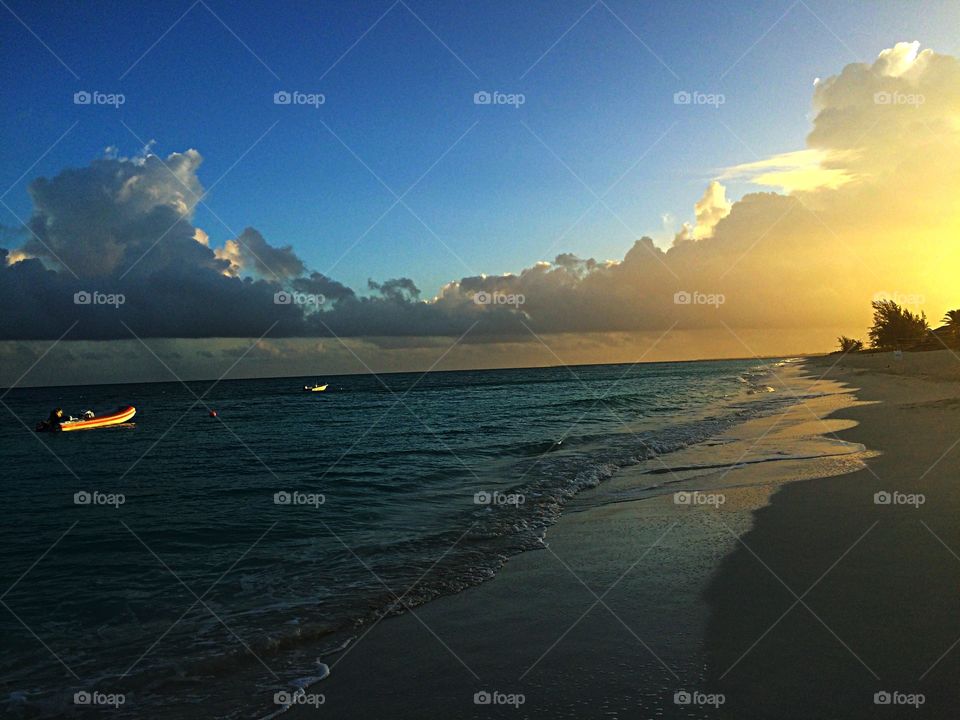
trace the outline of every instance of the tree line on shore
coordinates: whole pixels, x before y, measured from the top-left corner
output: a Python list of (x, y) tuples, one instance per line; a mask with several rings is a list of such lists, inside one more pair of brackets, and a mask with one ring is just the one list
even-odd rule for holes
[(842, 335), (837, 338), (840, 353), (899, 350), (933, 350), (960, 347), (960, 309), (949, 310), (942, 319), (943, 325), (935, 329), (931, 329), (924, 312), (915, 313), (901, 306), (891, 299), (876, 300), (871, 303), (873, 310), (873, 323), (868, 330), (869, 350), (862, 340)]

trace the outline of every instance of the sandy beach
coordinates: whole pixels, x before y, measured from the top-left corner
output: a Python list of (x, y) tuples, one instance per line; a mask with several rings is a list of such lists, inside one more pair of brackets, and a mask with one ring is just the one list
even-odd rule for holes
[[(344, 653), (324, 658), (332, 674), (308, 691), (323, 694), (323, 714), (332, 717), (422, 717), (426, 707), (437, 717), (542, 717), (717, 717), (717, 704), (711, 705), (713, 694), (728, 688), (716, 682), (717, 641), (731, 654), (742, 652), (740, 637), (720, 637), (715, 628), (725, 609), (743, 603), (740, 594), (748, 585), (720, 589), (735, 567), (726, 560), (720, 578), (708, 586), (722, 560), (740, 547), (739, 538), (751, 530), (755, 514), (784, 483), (806, 478), (832, 476), (822, 482), (843, 484), (870, 454), (856, 439), (832, 437), (852, 426), (852, 420), (823, 418), (856, 403), (846, 387), (831, 380), (813, 381), (794, 367), (781, 368), (778, 392), (798, 394), (803, 401), (776, 415), (751, 420), (710, 441), (623, 471), (596, 489), (581, 494), (547, 535), (544, 549), (512, 557), (496, 579), (384, 621), (356, 638)], [(674, 493), (695, 491), (705, 500), (679, 503)], [(783, 594), (765, 591), (764, 607), (776, 607)], [(312, 708), (293, 708), (287, 716), (312, 717)], [(750, 582), (765, 583), (763, 566), (757, 566)], [(490, 693), (492, 704), (476, 704), (476, 693)], [(731, 606), (717, 602), (718, 595), (730, 600)], [(744, 673), (747, 686), (758, 680)], [(711, 505), (706, 498), (723, 498)]]
[(754, 527), (712, 580), (708, 596), (712, 611), (708, 632), (711, 685), (726, 694), (723, 716), (741, 718), (801, 718), (954, 717), (959, 696), (955, 680), (959, 669), (960, 607), (957, 590), (960, 579), (960, 525), (956, 520), (960, 505), (957, 483), (960, 460), (955, 444), (960, 434), (960, 359), (948, 351), (904, 354), (899, 361), (890, 353), (821, 358), (807, 362), (808, 372), (850, 384), (860, 399), (874, 402), (840, 410), (833, 417), (856, 421), (856, 426), (837, 432), (839, 438), (861, 442), (882, 453), (867, 460), (865, 469), (842, 477), (783, 485), (768, 506), (755, 513)]

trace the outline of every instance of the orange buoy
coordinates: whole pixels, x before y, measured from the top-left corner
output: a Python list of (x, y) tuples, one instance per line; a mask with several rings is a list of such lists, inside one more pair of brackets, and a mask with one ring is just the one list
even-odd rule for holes
[(216, 410), (212, 410), (212, 408), (209, 413), (209, 416), (214, 418), (219, 416)]

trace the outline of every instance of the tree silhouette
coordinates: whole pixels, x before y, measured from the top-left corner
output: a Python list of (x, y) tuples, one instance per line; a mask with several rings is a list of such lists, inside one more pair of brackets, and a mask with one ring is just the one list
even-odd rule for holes
[(868, 333), (872, 347), (879, 349), (891, 349), (904, 345), (911, 345), (922, 340), (930, 329), (924, 312), (917, 314), (903, 308), (891, 300), (872, 301), (873, 315), (873, 324)]
[(955, 342), (960, 340), (960, 309), (954, 309), (947, 312), (942, 320), (950, 331), (950, 336)]
[(858, 352), (862, 351), (864, 346), (863, 341), (845, 336), (842, 335), (837, 338), (839, 346), (839, 351), (845, 354), (853, 352)]

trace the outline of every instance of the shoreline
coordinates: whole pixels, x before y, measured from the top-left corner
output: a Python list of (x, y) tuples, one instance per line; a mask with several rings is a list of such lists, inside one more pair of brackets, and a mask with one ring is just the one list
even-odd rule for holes
[[(823, 438), (809, 413), (821, 418), (855, 403), (848, 389), (826, 380), (816, 387), (821, 396), (804, 398), (781, 413), (750, 419), (705, 442), (620, 471), (601, 485), (577, 496), (547, 533), (544, 550), (512, 556), (496, 577), (482, 584), (384, 620), (335, 656), (317, 658), (330, 666), (330, 676), (306, 691), (323, 694), (325, 717), (422, 717), (424, 712), (447, 717), (610, 717), (701, 716), (699, 709), (675, 705), (674, 693), (706, 689), (709, 680), (704, 639), (710, 611), (703, 594), (720, 561), (735, 549), (738, 537), (752, 526), (754, 510), (766, 505), (778, 487), (799, 478), (841, 474), (862, 467), (863, 446)], [(473, 704), (478, 691), (525, 698), (520, 706)], [(677, 504), (675, 490), (724, 496), (719, 504)], [(796, 392), (811, 385), (794, 367), (780, 370)], [(315, 709), (294, 706), (283, 717), (308, 718)], [(834, 431), (848, 426), (845, 421), (825, 420)], [(672, 469), (656, 473), (655, 465), (667, 462)]]
[(960, 668), (960, 652), (953, 651), (960, 634), (960, 559), (954, 554), (960, 547), (960, 487), (960, 454), (954, 445), (960, 432), (960, 361), (950, 352), (905, 353), (899, 361), (889, 353), (806, 360), (804, 366), (812, 373), (854, 386), (861, 403), (838, 411), (830, 417), (854, 423), (836, 433), (840, 439), (861, 442), (880, 451), (862, 469), (837, 480), (817, 479), (783, 485), (766, 506), (755, 513), (754, 524), (736, 551), (725, 558), (707, 593), (712, 611), (707, 636), (711, 687), (727, 696), (719, 716), (747, 720), (751, 718), (803, 718), (954, 717), (960, 696), (954, 680)]

